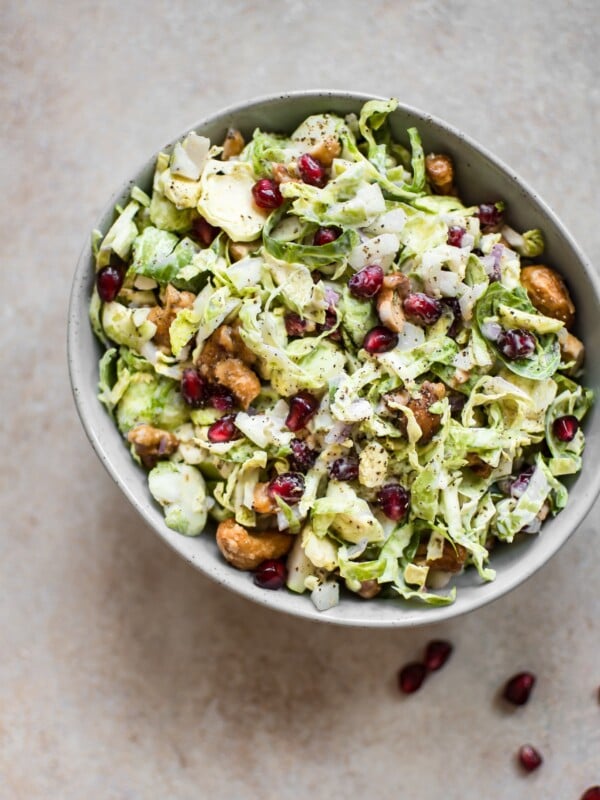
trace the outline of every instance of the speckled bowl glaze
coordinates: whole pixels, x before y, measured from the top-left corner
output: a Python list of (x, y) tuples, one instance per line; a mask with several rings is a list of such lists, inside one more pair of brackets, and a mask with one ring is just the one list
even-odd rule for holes
[[(114, 423), (97, 400), (98, 360), (102, 350), (88, 323), (88, 303), (95, 276), (88, 235), (74, 276), (68, 320), (68, 358), (73, 392), (79, 415), (91, 444), (111, 476), (148, 525), (177, 552), (209, 578), (249, 599), (285, 613), (323, 622), (368, 627), (407, 627), (439, 622), (479, 608), (521, 584), (552, 557), (578, 527), (600, 490), (600, 473), (596, 461), (600, 450), (599, 407), (593, 408), (585, 423), (587, 443), (582, 472), (570, 483), (570, 497), (565, 511), (545, 524), (541, 534), (494, 551), (491, 561), (498, 574), (494, 582), (482, 584), (475, 570), (468, 570), (457, 579), (457, 600), (452, 606), (433, 608), (400, 600), (363, 600), (349, 593), (343, 595), (339, 605), (325, 613), (316, 610), (307, 594), (299, 595), (283, 590), (274, 593), (254, 586), (251, 574), (234, 570), (220, 557), (211, 528), (197, 538), (188, 538), (169, 529), (149, 492), (145, 472), (134, 463)], [(518, 230), (542, 228), (548, 245), (543, 260), (559, 269), (567, 281), (578, 311), (576, 333), (584, 340), (588, 354), (585, 383), (597, 392), (600, 384), (600, 362), (589, 355), (600, 352), (599, 281), (593, 268), (548, 206), (504, 164), (456, 129), (426, 113), (401, 105), (390, 118), (396, 137), (404, 140), (406, 127), (418, 126), (426, 151), (447, 152), (454, 157), (461, 196), (468, 204), (501, 198), (508, 202), (508, 221)], [(333, 112), (343, 115), (358, 111), (363, 103), (374, 96), (338, 91), (304, 91), (252, 100), (226, 109), (198, 123), (193, 129), (219, 143), (230, 125), (249, 136), (255, 128), (289, 133), (310, 113)], [(150, 189), (156, 153), (121, 186), (94, 226), (105, 232), (110, 226), (115, 203), (123, 203), (133, 184)], [(181, 131), (173, 141), (180, 139), (187, 131)]]

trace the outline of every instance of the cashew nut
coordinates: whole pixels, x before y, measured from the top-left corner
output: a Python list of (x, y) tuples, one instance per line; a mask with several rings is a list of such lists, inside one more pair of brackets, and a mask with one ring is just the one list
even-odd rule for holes
[(271, 496), (268, 491), (268, 483), (264, 483), (258, 482), (255, 487), (253, 497), (253, 507), (256, 512), (262, 514), (270, 514), (275, 512), (278, 510), (278, 506)]
[(531, 302), (538, 311), (545, 315), (562, 321), (568, 329), (572, 326), (575, 316), (575, 307), (563, 279), (555, 270), (543, 265), (534, 265), (526, 267), (521, 270), (521, 282), (526, 290)]
[(130, 443), (134, 445), (135, 451), (144, 465), (149, 469), (154, 467), (159, 459), (167, 457), (176, 451), (179, 443), (177, 438), (174, 434), (147, 424), (140, 424), (132, 428), (128, 433), (127, 438)]
[(239, 130), (230, 127), (227, 131), (223, 145), (222, 159), (227, 160), (240, 154), (244, 148), (245, 142), (243, 137)]
[(295, 537), (275, 531), (267, 531), (255, 534), (251, 533), (233, 519), (229, 519), (220, 523), (217, 529), (216, 536), (217, 545), (224, 558), (233, 566), (241, 570), (253, 570), (266, 560), (280, 558), (288, 553), (292, 546)]
[(309, 154), (320, 161), (323, 166), (327, 167), (331, 166), (333, 160), (339, 156), (341, 152), (341, 146), (339, 141), (333, 137), (327, 137), (316, 144), (309, 152)]
[(583, 363), (585, 355), (585, 349), (583, 344), (577, 337), (570, 333), (566, 332), (565, 336), (559, 336), (559, 344), (562, 361), (566, 363), (573, 362), (573, 364), (566, 374), (575, 375), (579, 370)]
[(454, 193), (454, 169), (452, 160), (449, 155), (441, 154), (430, 154), (426, 156), (425, 163), (426, 175), (435, 192), (442, 195), (449, 195)]

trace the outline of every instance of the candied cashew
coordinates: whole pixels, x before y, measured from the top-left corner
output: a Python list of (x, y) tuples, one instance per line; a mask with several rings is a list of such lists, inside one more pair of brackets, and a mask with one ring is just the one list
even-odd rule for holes
[(425, 163), (426, 175), (435, 192), (442, 195), (450, 195), (455, 192), (454, 183), (454, 171), (453, 162), (449, 155), (442, 154), (430, 154), (426, 156)]
[(214, 373), (218, 383), (232, 391), (244, 409), (247, 409), (254, 399), (260, 394), (261, 388), (260, 381), (255, 373), (238, 358), (227, 358), (218, 363), (215, 368)]
[(156, 331), (154, 335), (153, 340), (160, 349), (171, 354), (171, 345), (169, 332), (170, 326), (175, 318), (178, 311), (192, 306), (196, 297), (193, 293), (186, 291), (179, 291), (170, 284), (168, 284), (165, 291), (163, 305), (162, 307), (158, 305), (152, 307), (148, 315), (148, 320), (156, 325)]
[(333, 137), (326, 137), (326, 138), (318, 142), (312, 149), (308, 151), (311, 156), (319, 160), (323, 166), (330, 167), (334, 159), (340, 155), (341, 151), (341, 146), (339, 140)]
[(240, 154), (244, 148), (245, 144), (245, 141), (240, 131), (234, 128), (228, 128), (223, 144), (222, 160), (227, 160)]
[(377, 309), (378, 315), (382, 323), (391, 330), (399, 334), (404, 329), (405, 317), (403, 307), (403, 300), (410, 291), (410, 284), (407, 276), (401, 273), (393, 273), (395, 274), (386, 275), (383, 280), (383, 285), (377, 297)]
[(127, 439), (134, 447), (136, 453), (146, 468), (153, 468), (160, 458), (166, 458), (176, 451), (179, 443), (177, 438), (174, 434), (147, 424), (139, 424), (133, 428), (128, 432)]
[(371, 599), (375, 597), (380, 593), (381, 589), (381, 585), (375, 580), (365, 580), (361, 582), (360, 589), (356, 593), (364, 599)]
[(521, 282), (526, 290), (532, 305), (543, 314), (563, 322), (568, 329), (572, 326), (575, 318), (575, 307), (562, 277), (554, 270), (544, 265), (532, 265), (521, 269)]
[(572, 375), (576, 374), (583, 364), (585, 353), (585, 348), (583, 344), (577, 337), (570, 333), (566, 333), (564, 337), (559, 337), (559, 345), (562, 359), (565, 363), (574, 362), (572, 367), (568, 370), (568, 374)]
[[(415, 419), (421, 429), (422, 434), (419, 440), (419, 444), (423, 444), (431, 440), (434, 434), (439, 430), (441, 423), (441, 415), (432, 413), (429, 410), (430, 406), (445, 397), (446, 391), (444, 384), (424, 381), (416, 397), (408, 399), (405, 405), (413, 412)], [(407, 423), (405, 415), (403, 413), (400, 423), (400, 427), (406, 432)]]
[(419, 544), (415, 558), (415, 563), (421, 566), (427, 566), (434, 570), (439, 570), (444, 572), (455, 573), (460, 572), (463, 568), (467, 558), (468, 553), (467, 549), (458, 544), (453, 544), (444, 539), (443, 546), (442, 555), (437, 558), (431, 559), (427, 559), (427, 543), (425, 542)]
[(276, 512), (278, 508), (277, 504), (268, 492), (268, 483), (258, 482), (255, 487), (253, 497), (253, 509), (260, 514), (270, 514)]
[(217, 545), (224, 558), (233, 566), (241, 570), (253, 570), (266, 560), (280, 558), (288, 553), (292, 546), (295, 537), (275, 531), (269, 531), (253, 534), (232, 519), (228, 519), (220, 523), (217, 529), (216, 536)]

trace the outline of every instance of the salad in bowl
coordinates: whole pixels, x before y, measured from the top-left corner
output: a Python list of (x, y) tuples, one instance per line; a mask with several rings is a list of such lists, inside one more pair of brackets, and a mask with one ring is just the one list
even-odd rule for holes
[(425, 153), (417, 127), (407, 129), (405, 141), (394, 138), (388, 123), (397, 101), (371, 100), (356, 114), (319, 113), (308, 117), (292, 133), (256, 129), (246, 138), (235, 128), (215, 143), (193, 131), (157, 158), (152, 187), (134, 186), (108, 230), (92, 236), (96, 275), (90, 306), (91, 325), (105, 348), (99, 364), (99, 396), (141, 469), (147, 470), (149, 492), (163, 510), (166, 525), (184, 536), (215, 535), (219, 551), (232, 568), (249, 572), (261, 588), (308, 592), (319, 611), (338, 604), (341, 586), (363, 598), (407, 598), (438, 606), (454, 602), (454, 577), (469, 568), (485, 582), (495, 579), (490, 557), (494, 547), (543, 532), (544, 520), (561, 512), (569, 497), (564, 478), (580, 472), (585, 439), (581, 424), (593, 397), (581, 382), (584, 345), (572, 332), (576, 310), (558, 265), (545, 263), (542, 230), (515, 231), (502, 198), (483, 197), (477, 206), (461, 202), (460, 167), (447, 152)]

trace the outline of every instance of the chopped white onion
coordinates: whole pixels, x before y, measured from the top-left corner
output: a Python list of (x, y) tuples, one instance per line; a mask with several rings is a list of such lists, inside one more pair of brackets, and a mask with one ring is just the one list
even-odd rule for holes
[(497, 341), (502, 331), (502, 328), (499, 323), (489, 321), (485, 322), (481, 325), (481, 332), (486, 339), (493, 342)]
[(325, 611), (339, 604), (339, 584), (334, 581), (328, 581), (318, 585), (311, 593), (311, 599), (318, 611)]

